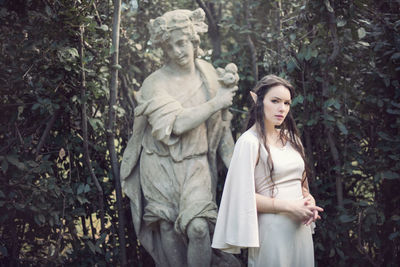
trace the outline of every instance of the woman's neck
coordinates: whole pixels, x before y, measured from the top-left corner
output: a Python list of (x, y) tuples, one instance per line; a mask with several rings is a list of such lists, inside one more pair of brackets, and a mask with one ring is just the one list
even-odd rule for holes
[(264, 122), (265, 128), (265, 130), (267, 142), (274, 145), (277, 144), (280, 138), (279, 137), (279, 130), (275, 128), (275, 125), (269, 124), (266, 122)]
[(276, 128), (275, 129), (275, 125), (268, 123), (265, 121), (264, 120), (265, 130), (267, 137), (270, 136), (275, 136), (277, 133), (278, 132)]

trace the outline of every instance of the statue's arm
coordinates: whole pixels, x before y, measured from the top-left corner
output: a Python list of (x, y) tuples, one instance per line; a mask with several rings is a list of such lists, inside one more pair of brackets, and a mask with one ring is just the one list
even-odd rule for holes
[[(168, 104), (174, 111), (174, 118), (171, 131), (175, 136), (179, 136), (185, 132), (195, 128), (205, 121), (216, 112), (232, 105), (232, 100), (238, 87), (228, 88), (219, 88), (215, 96), (208, 101), (197, 106), (191, 107), (183, 107), (179, 102), (174, 100), (163, 88), (165, 88), (165, 83), (160, 74), (156, 72), (146, 79), (140, 91), (140, 99), (137, 99), (139, 103), (159, 102), (157, 105), (149, 105), (148, 110), (165, 110), (165, 112), (154, 112), (152, 111), (145, 115), (152, 117), (164, 114), (168, 116), (172, 114), (167, 107)], [(163, 118), (159, 118), (155, 120), (162, 124), (165, 123)], [(148, 119), (153, 128), (156, 126), (151, 118)]]
[(197, 106), (188, 108), (183, 108), (182, 112), (178, 115), (175, 122), (172, 130), (174, 134), (179, 135), (198, 126), (205, 121), (216, 112), (222, 109), (227, 108), (232, 105), (232, 101), (236, 91), (237, 87), (231, 88), (220, 88), (215, 96), (207, 102)]

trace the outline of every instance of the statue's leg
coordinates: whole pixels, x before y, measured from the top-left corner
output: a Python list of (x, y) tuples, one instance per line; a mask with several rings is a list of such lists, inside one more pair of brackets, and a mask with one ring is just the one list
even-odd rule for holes
[(175, 231), (172, 223), (165, 221), (161, 221), (160, 226), (162, 246), (165, 254), (168, 260), (169, 266), (178, 267), (182, 267), (186, 266), (186, 249), (182, 239)]
[(211, 258), (212, 252), (210, 240), (210, 235), (207, 221), (203, 218), (194, 218), (189, 224), (187, 230), (188, 240), (189, 238), (188, 247), (188, 267), (205, 267), (210, 266), (211, 262)]

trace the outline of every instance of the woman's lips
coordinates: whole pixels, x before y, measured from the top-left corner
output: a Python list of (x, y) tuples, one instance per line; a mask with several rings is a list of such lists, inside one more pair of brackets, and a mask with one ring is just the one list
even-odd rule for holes
[(275, 115), (275, 117), (277, 117), (279, 119), (283, 119), (285, 117), (282, 115)]

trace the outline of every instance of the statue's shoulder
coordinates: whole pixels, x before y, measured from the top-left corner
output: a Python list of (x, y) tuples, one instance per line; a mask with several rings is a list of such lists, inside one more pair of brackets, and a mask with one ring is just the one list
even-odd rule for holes
[(139, 91), (140, 92), (139, 94), (146, 99), (154, 97), (155, 94), (159, 94), (164, 88), (166, 90), (168, 83), (168, 79), (165, 74), (165, 73), (162, 69), (158, 69), (147, 77), (143, 82), (143, 83)]
[(159, 69), (149, 75), (144, 81), (142, 85), (141, 90), (154, 87), (155, 86), (159, 86), (163, 84), (165, 84), (166, 80), (165, 72), (161, 69)]
[(207, 71), (216, 72), (216, 70), (212, 64), (205, 60), (201, 59), (196, 59), (196, 64), (202, 69), (204, 70), (202, 71)]
[(212, 64), (204, 60), (200, 59), (196, 59), (196, 65), (205, 78), (207, 82), (209, 88), (215, 93), (212, 94), (215, 94), (217, 89), (219, 86), (217, 71), (216, 70)]

